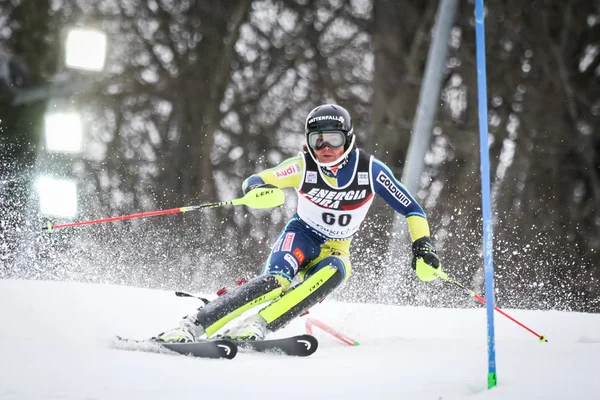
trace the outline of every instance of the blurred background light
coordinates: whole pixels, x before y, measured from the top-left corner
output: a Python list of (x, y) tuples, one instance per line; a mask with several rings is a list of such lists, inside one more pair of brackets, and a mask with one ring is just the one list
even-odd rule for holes
[(107, 40), (106, 34), (98, 30), (74, 28), (70, 30), (67, 34), (65, 45), (65, 64), (67, 68), (80, 69), (90, 71), (99, 71), (103, 70), (106, 56)]
[(82, 135), (83, 127), (80, 114), (76, 112), (50, 112), (45, 115), (44, 124), (44, 133), (47, 151), (78, 153), (82, 151)]
[(65, 179), (59, 179), (46, 176), (42, 176), (37, 179), (36, 188), (38, 193), (40, 204), (40, 210), (43, 215), (52, 216), (67, 218), (73, 218), (77, 213), (77, 186), (75, 180)]

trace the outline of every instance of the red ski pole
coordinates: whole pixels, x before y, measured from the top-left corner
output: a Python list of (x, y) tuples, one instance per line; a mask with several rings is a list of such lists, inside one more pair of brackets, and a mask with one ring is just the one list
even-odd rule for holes
[(85, 221), (54, 225), (49, 223), (41, 230), (50, 232), (56, 229), (117, 221), (177, 213), (181, 213), (203, 209), (220, 207), (230, 205), (245, 205), (252, 208), (270, 208), (279, 206), (283, 204), (285, 200), (285, 194), (281, 189), (275, 188), (259, 188), (249, 192), (243, 197), (229, 201), (204, 204), (149, 212)]
[(337, 331), (328, 325), (327, 325), (320, 321), (315, 319), (310, 318), (307, 319), (305, 324), (306, 330), (308, 334), (312, 335), (313, 331), (312, 327), (315, 326), (330, 334), (344, 343), (351, 346), (359, 346), (360, 344), (359, 342)]
[[(460, 283), (451, 278), (445, 273), (440, 271), (438, 272), (438, 276), (447, 282), (452, 284), (456, 286), (464, 291), (482, 303), (486, 305), (486, 300), (472, 290), (466, 287)], [(540, 342), (548, 342), (548, 341), (545, 335), (541, 335), (536, 332), (497, 307), (493, 309), (510, 320), (523, 328), (534, 335), (538, 338)]]

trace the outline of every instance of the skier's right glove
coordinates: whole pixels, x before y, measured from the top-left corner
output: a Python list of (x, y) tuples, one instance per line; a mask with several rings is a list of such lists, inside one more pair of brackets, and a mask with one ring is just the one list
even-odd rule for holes
[(413, 242), (412, 247), (413, 255), (412, 266), (420, 280), (425, 281), (431, 281), (439, 277), (438, 272), (441, 272), (441, 267), (439, 258), (436, 253), (432, 243), (428, 236), (425, 236)]

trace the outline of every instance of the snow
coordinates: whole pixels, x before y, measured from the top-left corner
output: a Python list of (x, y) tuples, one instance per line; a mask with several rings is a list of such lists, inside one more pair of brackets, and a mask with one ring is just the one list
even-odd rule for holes
[[(360, 342), (358, 347), (349, 347), (321, 330), (314, 330), (321, 343), (318, 352), (307, 359), (242, 352), (233, 360), (209, 360), (182, 356), (119, 350), (114, 348), (113, 336), (117, 334), (129, 337), (146, 338), (175, 325), (178, 319), (199, 305), (198, 300), (177, 297), (171, 292), (112, 285), (40, 281), (0, 280), (0, 399), (226, 399), (408, 399), (412, 400), (487, 399), (591, 399), (600, 397), (600, 383), (597, 378), (597, 361), (600, 357), (600, 315), (551, 311), (504, 310), (548, 338), (550, 343), (539, 343), (536, 337), (496, 313), (496, 339), (498, 386), (487, 391), (487, 360), (485, 310), (403, 307), (326, 301), (313, 308), (308, 317), (320, 320)], [(276, 336), (304, 332), (304, 317), (278, 332)]]

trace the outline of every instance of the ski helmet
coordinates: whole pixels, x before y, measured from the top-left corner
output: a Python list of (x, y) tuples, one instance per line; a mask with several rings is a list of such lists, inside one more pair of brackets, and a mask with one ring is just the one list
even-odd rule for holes
[[(353, 127), (350, 115), (348, 111), (340, 106), (332, 104), (324, 104), (313, 109), (307, 116), (305, 126), (305, 139), (308, 150), (311, 156), (318, 165), (326, 167), (331, 167), (336, 165), (343, 161), (354, 147), (355, 139), (353, 132)], [(325, 132), (340, 132), (343, 137), (344, 154), (338, 159), (332, 162), (326, 163), (322, 163), (318, 161), (314, 153), (314, 147), (310, 143), (313, 135)], [(333, 148), (342, 147), (335, 143), (328, 142), (327, 144)]]

